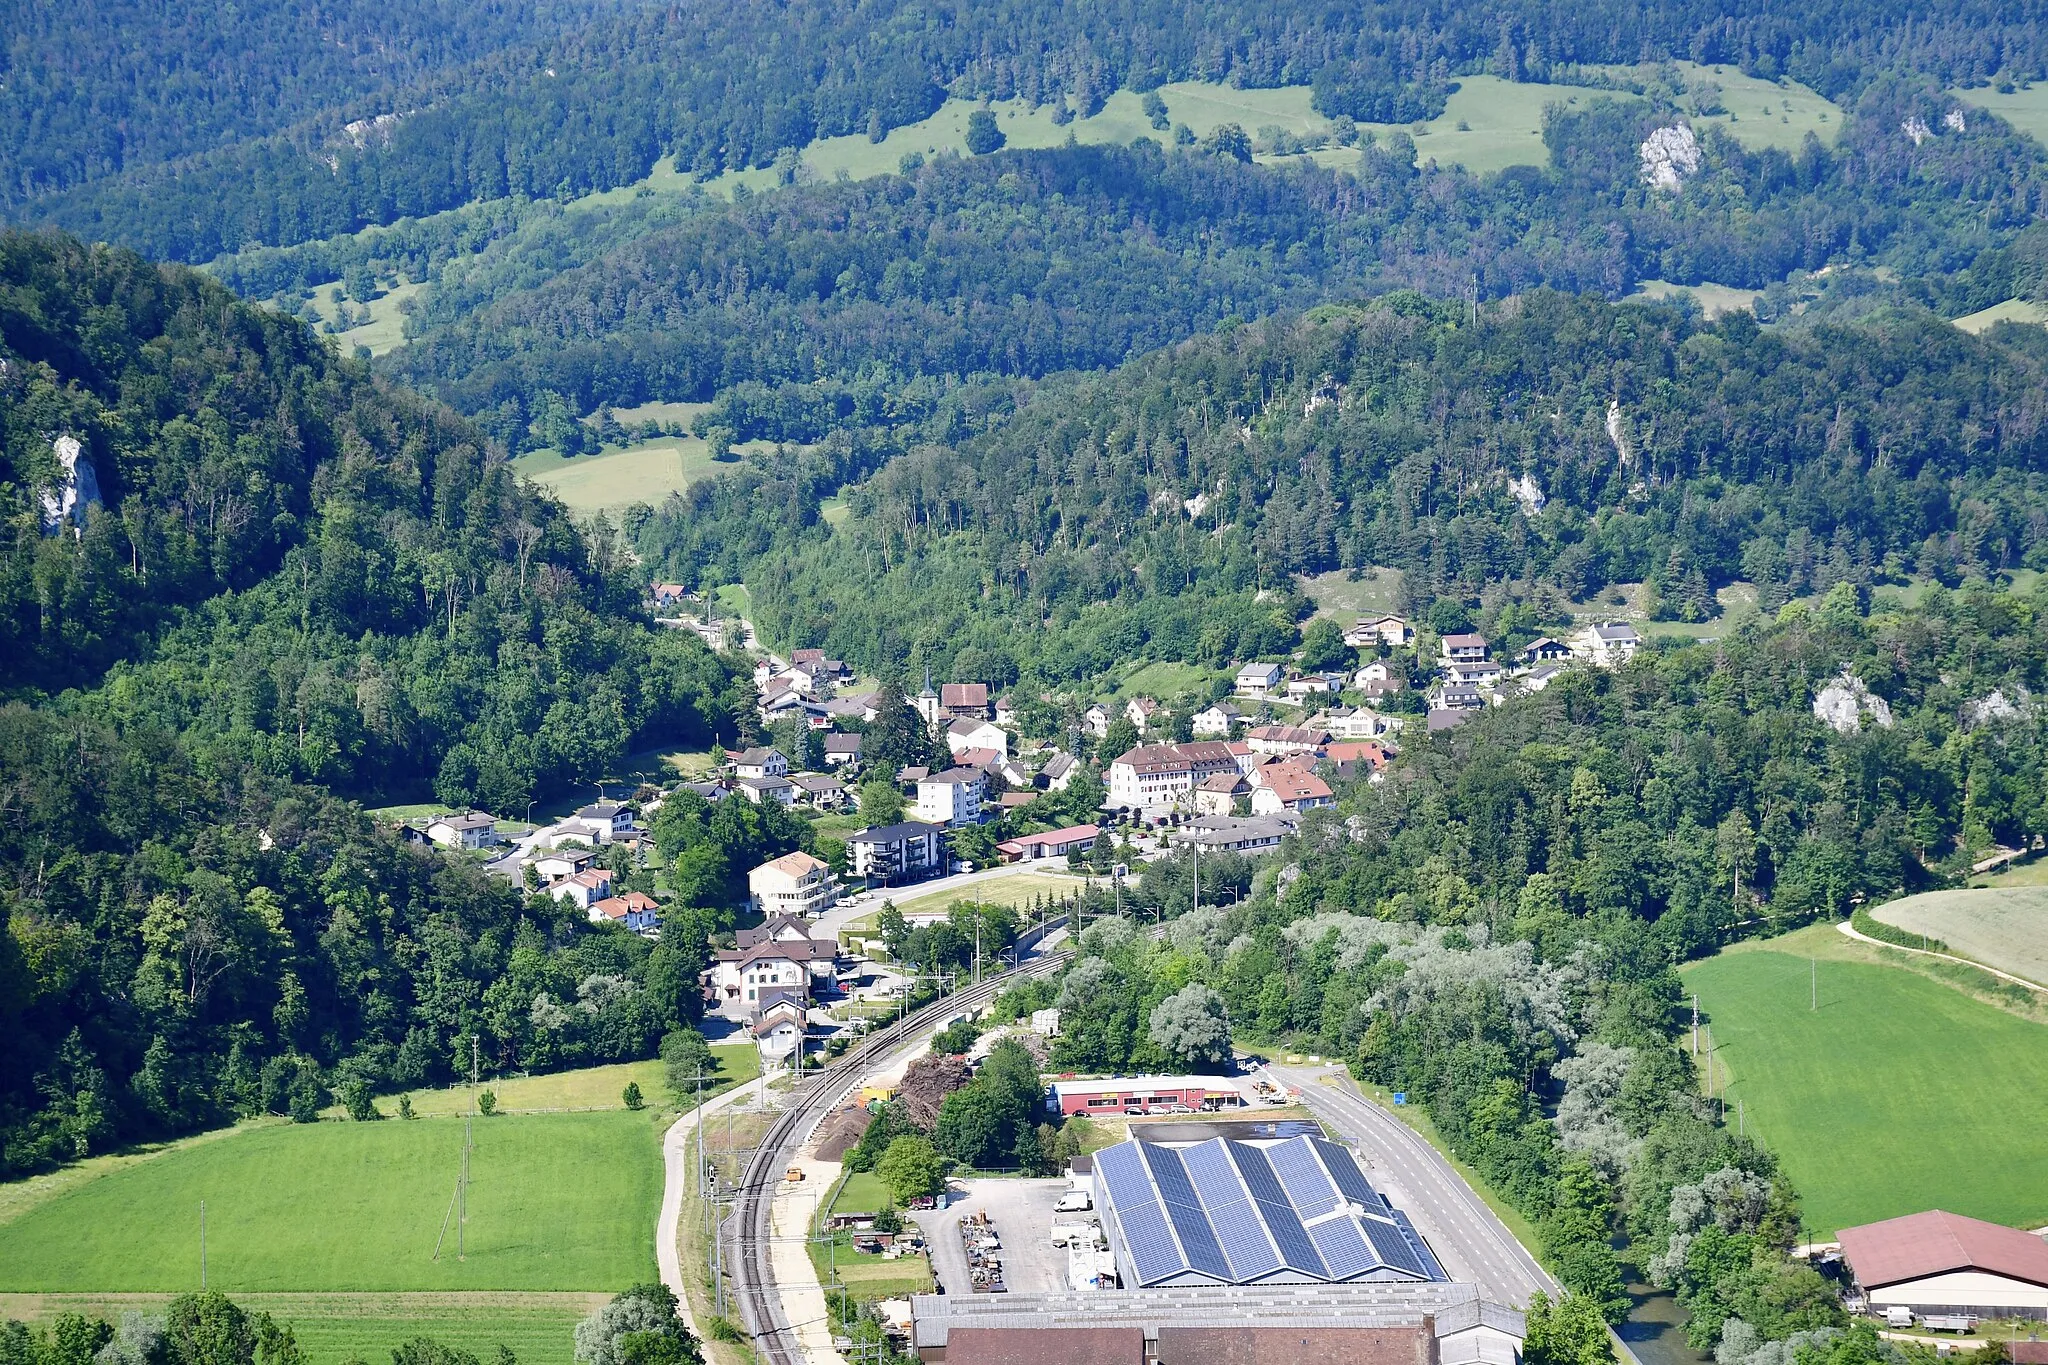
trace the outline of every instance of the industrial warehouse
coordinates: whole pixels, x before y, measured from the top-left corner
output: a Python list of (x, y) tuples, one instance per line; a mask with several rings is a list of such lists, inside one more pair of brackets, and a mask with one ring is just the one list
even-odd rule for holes
[(1442, 1281), (1445, 1274), (1406, 1218), (1371, 1187), (1350, 1152), (1320, 1136), (1301, 1135), (1270, 1143), (1219, 1137), (1182, 1147), (1131, 1139), (1096, 1154), (1095, 1169), (1102, 1221), (1125, 1286), (1244, 1285), (1266, 1282)]

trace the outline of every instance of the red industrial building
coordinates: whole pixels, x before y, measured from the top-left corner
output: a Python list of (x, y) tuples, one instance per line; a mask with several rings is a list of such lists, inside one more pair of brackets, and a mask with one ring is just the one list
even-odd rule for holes
[(1230, 1078), (1214, 1076), (1151, 1076), (1086, 1079), (1060, 1078), (1049, 1083), (1047, 1109), (1067, 1116), (1127, 1112), (1172, 1112), (1176, 1106), (1192, 1112), (1237, 1108), (1247, 1103), (1241, 1091)]

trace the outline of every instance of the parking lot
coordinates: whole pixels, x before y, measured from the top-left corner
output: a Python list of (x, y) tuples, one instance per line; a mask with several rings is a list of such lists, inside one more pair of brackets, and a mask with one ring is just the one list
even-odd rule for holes
[[(949, 1208), (914, 1215), (930, 1246), (933, 1270), (946, 1293), (971, 1292), (967, 1261), (958, 1228), (961, 1217), (985, 1211), (1002, 1244), (1001, 1257), (1005, 1288), (1011, 1292), (1054, 1292), (1066, 1288), (1067, 1251), (1050, 1247), (1054, 1202), (1071, 1187), (1066, 1179), (976, 1179), (951, 1182)], [(1061, 1221), (1089, 1221), (1091, 1214), (1061, 1215)]]

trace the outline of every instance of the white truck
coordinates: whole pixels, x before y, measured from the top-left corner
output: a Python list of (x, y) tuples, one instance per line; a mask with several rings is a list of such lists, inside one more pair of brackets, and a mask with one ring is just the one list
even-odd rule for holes
[(1923, 1314), (1920, 1319), (1922, 1327), (1929, 1331), (1951, 1331), (1967, 1333), (1973, 1330), (1978, 1320), (1974, 1315), (1964, 1314)]
[(1092, 1199), (1087, 1191), (1075, 1189), (1063, 1193), (1054, 1205), (1054, 1212), (1057, 1214), (1092, 1211)]

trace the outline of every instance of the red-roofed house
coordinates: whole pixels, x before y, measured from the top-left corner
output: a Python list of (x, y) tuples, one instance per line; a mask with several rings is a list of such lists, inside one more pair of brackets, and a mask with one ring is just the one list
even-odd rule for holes
[(1007, 861), (1014, 862), (1053, 858), (1065, 858), (1071, 849), (1077, 848), (1084, 852), (1093, 847), (1100, 831), (1096, 825), (1087, 824), (1026, 835), (999, 843), (997, 847)]
[(2034, 1234), (1942, 1211), (1930, 1211), (1843, 1230), (1838, 1234), (1845, 1259), (1875, 1312), (1899, 1306), (1920, 1314), (1973, 1314), (1983, 1317), (2048, 1316), (2048, 1241)]
[(590, 905), (587, 912), (591, 921), (617, 923), (637, 933), (657, 929), (659, 906), (651, 897), (639, 892), (627, 892), (622, 895), (604, 898)]
[(1270, 815), (1285, 812), (1299, 812), (1331, 804), (1334, 798), (1331, 789), (1321, 778), (1304, 766), (1282, 761), (1257, 770), (1252, 775), (1251, 807), (1254, 814)]
[(988, 687), (982, 683), (946, 683), (939, 687), (938, 707), (953, 719), (987, 719), (989, 714)]
[(612, 874), (607, 870), (591, 868), (560, 879), (547, 888), (559, 900), (566, 900), (587, 911), (597, 902), (609, 897), (612, 892)]

